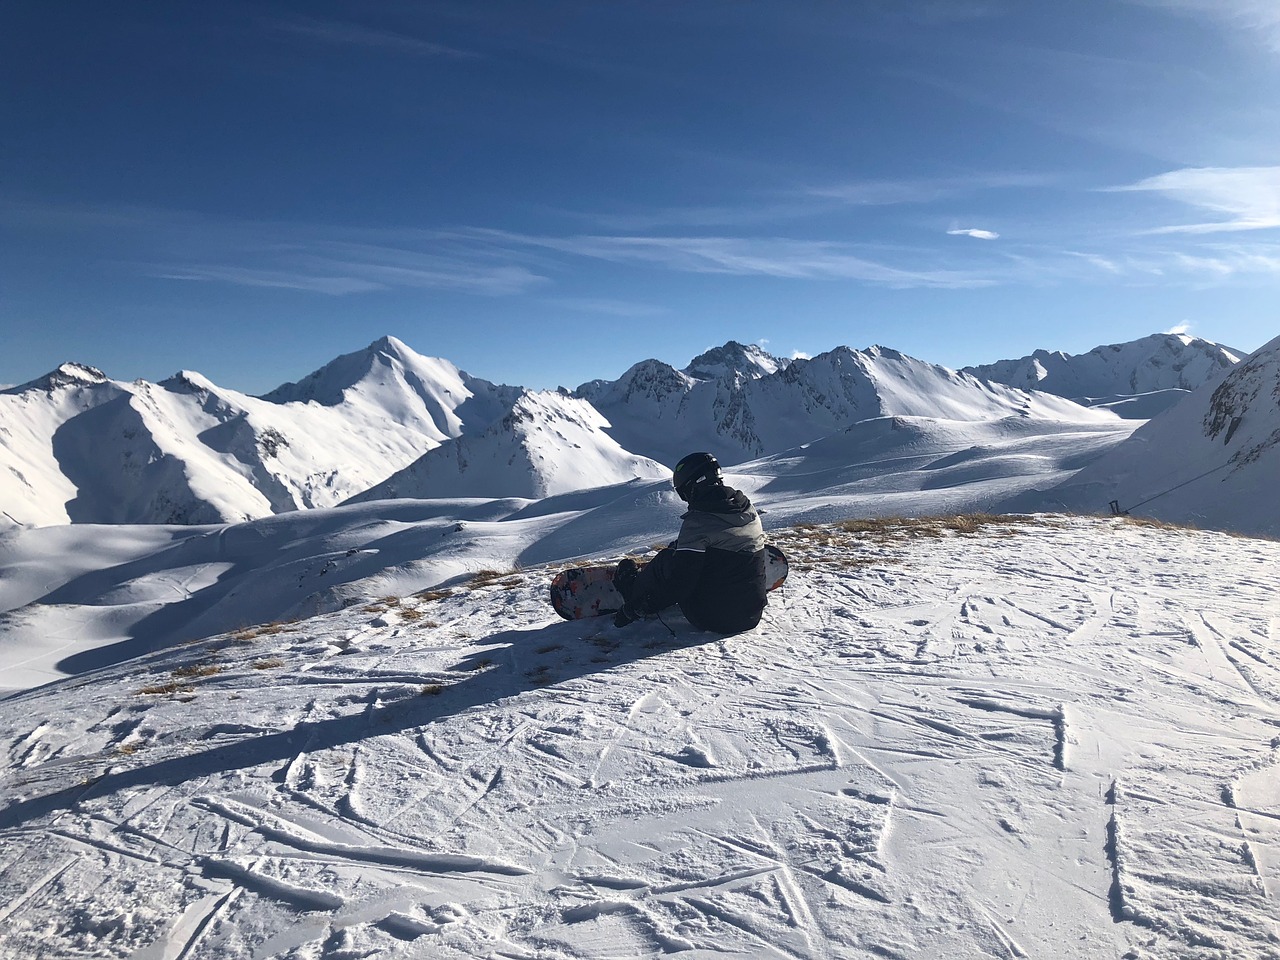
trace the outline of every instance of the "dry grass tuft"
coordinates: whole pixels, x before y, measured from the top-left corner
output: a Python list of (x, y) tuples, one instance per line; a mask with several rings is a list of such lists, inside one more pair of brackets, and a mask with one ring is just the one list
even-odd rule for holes
[(194, 692), (194, 687), (189, 684), (183, 683), (176, 680), (149, 686), (139, 689), (138, 693), (142, 695), (169, 695)]
[(503, 571), (488, 569), (475, 572), (468, 583), (470, 587), (481, 587), (491, 585), (498, 581), (510, 578), (519, 571), (512, 569)]
[(192, 679), (215, 675), (224, 671), (225, 667), (219, 664), (210, 663), (187, 665), (174, 669), (171, 674), (176, 677)]
[(895, 517), (856, 519), (839, 522), (833, 526), (847, 533), (875, 535), (903, 538), (934, 538), (942, 536), (948, 531), (960, 534), (972, 534), (991, 525), (1009, 527), (1038, 523), (1038, 518), (1020, 515), (1002, 515), (978, 513), (914, 518)]
[(401, 598), (392, 595), (379, 598), (374, 602), (362, 608), (363, 612), (378, 614), (399, 606), (401, 602)]
[(793, 570), (800, 571), (820, 569), (848, 569), (901, 562), (900, 558), (885, 552), (884, 548), (896, 546), (914, 540), (973, 534), (983, 531), (989, 535), (1012, 536), (1019, 526), (1046, 523), (1041, 517), (976, 513), (915, 518), (898, 517), (858, 518), (824, 524), (804, 523), (771, 532), (770, 539), (787, 553)]
[(283, 632), (296, 621), (274, 621), (269, 623), (257, 626), (244, 628), (231, 634), (231, 639), (241, 643), (245, 643), (264, 636), (271, 636)]
[(424, 696), (438, 696), (443, 692), (444, 686), (438, 683), (424, 684), (419, 693)]
[(1126, 514), (1118, 518), (1124, 523), (1131, 526), (1172, 531), (1194, 532), (1200, 529), (1191, 524), (1178, 524), (1150, 517), (1136, 516)]
[(440, 590), (427, 589), (419, 592), (412, 595), (417, 599), (429, 602), (438, 601), (452, 596), (453, 591), (448, 589)]
[(285, 665), (285, 661), (279, 658), (268, 658), (255, 661), (250, 665), (256, 670), (262, 670), (278, 668)]

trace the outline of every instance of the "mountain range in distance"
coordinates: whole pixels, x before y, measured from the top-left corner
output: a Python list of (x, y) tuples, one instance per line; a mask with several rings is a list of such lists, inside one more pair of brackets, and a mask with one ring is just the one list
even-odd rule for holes
[[(593, 380), (573, 390), (532, 390), (474, 378), (446, 360), (422, 356), (392, 336), (336, 359), (308, 376), (257, 398), (221, 387), (186, 370), (160, 383), (115, 381), (91, 366), (69, 362), (35, 381), (0, 392), (0, 524), (119, 523), (205, 524), (243, 521), (289, 511), (390, 498), (547, 498), (587, 488), (668, 476), (668, 466), (691, 449), (709, 449), (727, 465), (795, 461), (840, 448), (841, 469), (873, 470), (876, 444), (852, 449), (876, 431), (873, 423), (894, 420), (921, 432), (915, 448), (962, 456), (967, 437), (1028, 445), (1077, 427), (1095, 439), (1069, 462), (1080, 470), (1122, 445), (1137, 426), (1230, 376), (1243, 353), (1187, 335), (1160, 334), (1074, 356), (1038, 351), (1029, 357), (955, 371), (878, 346), (862, 350), (838, 347), (812, 358), (786, 360), (733, 341), (695, 357), (683, 370), (653, 359), (637, 363), (616, 380)], [(1025, 471), (1031, 461), (1021, 454), (1006, 458), (1009, 470)], [(1231, 395), (1236, 406), (1257, 401), (1244, 389)], [(1094, 478), (1090, 496), (1107, 492), (1105, 480)], [(787, 454), (808, 444), (810, 454)]]

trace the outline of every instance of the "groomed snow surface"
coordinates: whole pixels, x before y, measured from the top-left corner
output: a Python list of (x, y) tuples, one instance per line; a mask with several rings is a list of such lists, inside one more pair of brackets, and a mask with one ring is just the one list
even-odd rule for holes
[[(794, 565), (757, 631), (727, 639), (696, 632), (677, 614), (618, 630), (607, 621), (560, 622), (545, 601), (553, 566), (527, 566), (418, 595), (394, 592), (294, 622), (230, 632), (104, 667), (0, 700), (0, 733), (9, 761), (0, 789), (0, 955), (7, 957), (251, 958), (492, 957), (567, 960), (621, 957), (936, 958), (1280, 958), (1280, 543), (1110, 521), (1039, 516), (966, 525), (926, 521), (772, 529)], [(120, 544), (121, 564), (141, 548)], [(628, 540), (621, 527), (597, 535)]]

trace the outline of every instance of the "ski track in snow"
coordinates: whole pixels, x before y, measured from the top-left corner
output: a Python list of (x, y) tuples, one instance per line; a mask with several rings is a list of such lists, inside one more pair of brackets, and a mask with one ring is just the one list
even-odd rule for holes
[(548, 569), (531, 569), (439, 599), (383, 600), (298, 622), (257, 638), (216, 637), (0, 700), (0, 734), (9, 758), (0, 794), (0, 956), (109, 956), (151, 959), (389, 956), (563, 958), (635, 957), (1280, 958), (1280, 631), (1274, 579), (1280, 544), (1098, 521), (1050, 519), (928, 539), (775, 530), (794, 567), (756, 632), (725, 639), (694, 632), (677, 614), (619, 631), (606, 621), (559, 622), (544, 601)]

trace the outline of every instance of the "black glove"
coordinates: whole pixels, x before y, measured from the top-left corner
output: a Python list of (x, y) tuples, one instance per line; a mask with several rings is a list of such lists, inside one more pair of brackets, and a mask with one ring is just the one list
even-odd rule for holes
[(614, 619), (614, 625), (619, 628), (624, 627), (639, 619), (639, 615), (629, 603), (624, 603), (623, 607), (616, 612)]

